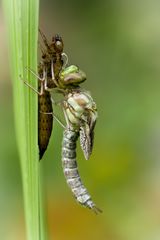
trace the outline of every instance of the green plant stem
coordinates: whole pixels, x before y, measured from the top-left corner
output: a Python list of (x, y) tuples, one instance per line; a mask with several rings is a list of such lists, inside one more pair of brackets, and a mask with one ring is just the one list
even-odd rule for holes
[(22, 173), (22, 177), (24, 197), (25, 217), (26, 221), (27, 239), (30, 240), (35, 240), (44, 239), (44, 226), (41, 221), (40, 216), (43, 210), (41, 204), (39, 189), (39, 170), (38, 149), (38, 145), (37, 141), (38, 137), (37, 115), (38, 111), (37, 99), (37, 95), (27, 87), (23, 83), (22, 79), (24, 79), (35, 88), (37, 88), (37, 80), (30, 72), (25, 70), (25, 66), (36, 71), (37, 65), (37, 49), (38, 27), (39, 0), (3, 0), (4, 12), (8, 29), (9, 47), (9, 53), (11, 68), (11, 72), (13, 88), (15, 123), (18, 147), (20, 157)]

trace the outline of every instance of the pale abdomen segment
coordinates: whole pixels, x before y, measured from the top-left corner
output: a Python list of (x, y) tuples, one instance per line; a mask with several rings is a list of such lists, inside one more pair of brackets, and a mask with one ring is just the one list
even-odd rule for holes
[(85, 187), (82, 182), (78, 171), (76, 157), (76, 142), (79, 136), (78, 132), (67, 129), (64, 132), (63, 138), (62, 149), (62, 164), (64, 173), (67, 183), (76, 199), (79, 203), (88, 208), (94, 210), (95, 214), (101, 211), (102, 210), (98, 209), (92, 200), (90, 195)]

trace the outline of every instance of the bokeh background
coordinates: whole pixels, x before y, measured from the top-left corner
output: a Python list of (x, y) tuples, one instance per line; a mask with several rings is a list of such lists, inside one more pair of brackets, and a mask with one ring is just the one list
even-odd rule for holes
[[(61, 150), (62, 130), (59, 124), (55, 123), (51, 141), (47, 151), (41, 164), (44, 171), (45, 196), (46, 202), (49, 233), (49, 239), (64, 240), (78, 240), (82, 239), (93, 240), (160, 240), (160, 109), (159, 105), (160, 99), (160, 1), (139, 0), (94, 0), (90, 1), (78, 0), (63, 1), (40, 0), (40, 27), (50, 40), (53, 34), (58, 33), (63, 37), (65, 45), (65, 51), (68, 55), (70, 64), (76, 64), (86, 72), (88, 78), (83, 87), (90, 90), (98, 106), (99, 118), (96, 126), (94, 151), (89, 161), (85, 161), (80, 148), (78, 148), (78, 162), (82, 178), (97, 205), (103, 209), (103, 214), (96, 216), (91, 212), (77, 204), (74, 200), (65, 182), (61, 166)], [(0, 37), (1, 41), (0, 52), (0, 238), (4, 240), (14, 240), (25, 239), (25, 231), (23, 205), (22, 188), (19, 162), (15, 136), (12, 90), (7, 49), (6, 29), (2, 9), (0, 7)]]

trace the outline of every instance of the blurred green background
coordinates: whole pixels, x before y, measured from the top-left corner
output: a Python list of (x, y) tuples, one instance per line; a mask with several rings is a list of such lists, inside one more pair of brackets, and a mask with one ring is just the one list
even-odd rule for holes
[[(62, 129), (55, 121), (51, 142), (41, 164), (44, 174), (45, 195), (49, 233), (49, 239), (66, 240), (78, 240), (82, 239), (93, 240), (160, 240), (160, 110), (159, 106), (160, 96), (160, 1), (137, 0), (133, 1), (123, 0), (62, 1), (40, 0), (40, 27), (50, 40), (54, 33), (60, 34), (63, 38), (70, 64), (76, 64), (87, 73), (87, 80), (82, 86), (90, 91), (97, 104), (99, 115), (95, 133), (95, 144), (93, 153), (89, 161), (85, 161), (80, 148), (78, 148), (78, 160), (80, 172), (83, 180), (97, 205), (103, 210), (103, 214), (96, 216), (91, 212), (76, 203), (65, 182), (61, 166), (61, 151)], [(1, 38), (0, 63), (0, 131), (1, 135), (0, 144), (0, 238), (4, 240), (18, 240), (25, 239), (25, 233), (21, 179), (19, 162), (15, 136), (13, 104), (7, 47), (6, 29), (2, 9), (0, 7), (0, 34)]]

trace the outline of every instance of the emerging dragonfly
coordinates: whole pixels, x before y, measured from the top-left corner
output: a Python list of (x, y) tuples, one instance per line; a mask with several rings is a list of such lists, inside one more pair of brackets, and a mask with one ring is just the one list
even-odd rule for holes
[(64, 99), (61, 104), (66, 122), (66, 126), (64, 132), (62, 144), (62, 164), (64, 173), (67, 183), (76, 199), (79, 203), (88, 208), (93, 210), (96, 214), (102, 211), (96, 206), (86, 188), (83, 184), (80, 177), (78, 170), (76, 156), (76, 143), (80, 135), (80, 144), (86, 159), (89, 159), (90, 155), (92, 152), (94, 136), (94, 128), (96, 123), (97, 117), (97, 110), (96, 105), (91, 96), (89, 92), (83, 90), (74, 82), (75, 86), (71, 88), (66, 88), (66, 86), (70, 80), (76, 80), (77, 76), (79, 76), (79, 83), (81, 78), (82, 83), (84, 80), (84, 73), (75, 66), (73, 65), (62, 70), (60, 74), (59, 79), (60, 86), (64, 87), (63, 91)]
[(66, 121), (67, 125), (64, 131), (62, 146), (62, 164), (64, 173), (67, 183), (71, 189), (72, 192), (78, 202), (84, 206), (88, 208), (93, 210), (96, 214), (102, 212), (95, 204), (92, 200), (91, 197), (86, 188), (83, 184), (80, 177), (78, 170), (76, 158), (76, 143), (80, 134), (80, 141), (81, 147), (84, 153), (85, 158), (88, 159), (92, 151), (93, 143), (93, 139), (94, 127), (96, 122), (97, 116), (97, 112), (96, 105), (89, 93), (80, 89), (72, 89), (72, 91), (65, 95), (65, 99), (63, 102), (63, 108)]
[[(91, 96), (88, 92), (80, 88), (79, 84), (86, 80), (86, 76), (84, 72), (74, 65), (67, 67), (63, 60), (64, 53), (63, 52), (63, 43), (59, 35), (55, 35), (53, 42), (49, 45), (44, 35), (41, 33), (47, 50), (44, 53), (42, 62), (39, 66), (39, 77), (31, 70), (31, 71), (39, 80), (39, 86), (38, 91), (25, 82), (28, 86), (38, 93), (39, 97), (39, 139), (40, 159), (43, 155), (44, 151), (45, 151), (51, 134), (52, 126), (50, 122), (49, 116), (55, 117), (52, 108), (53, 101), (50, 94), (50, 90), (56, 89), (64, 96), (64, 100), (60, 104), (62, 107), (66, 121), (66, 126), (64, 132), (62, 146), (62, 162), (64, 174), (68, 184), (76, 199), (79, 203), (91, 209), (96, 213), (101, 212), (100, 208), (97, 208), (87, 190), (82, 183), (77, 167), (76, 156), (76, 143), (79, 136), (80, 136), (80, 142), (85, 158), (89, 159), (93, 147), (94, 129), (97, 117), (97, 112), (96, 105)], [(46, 126), (45, 130), (48, 135), (43, 144), (44, 132), (43, 134), (44, 121)]]

